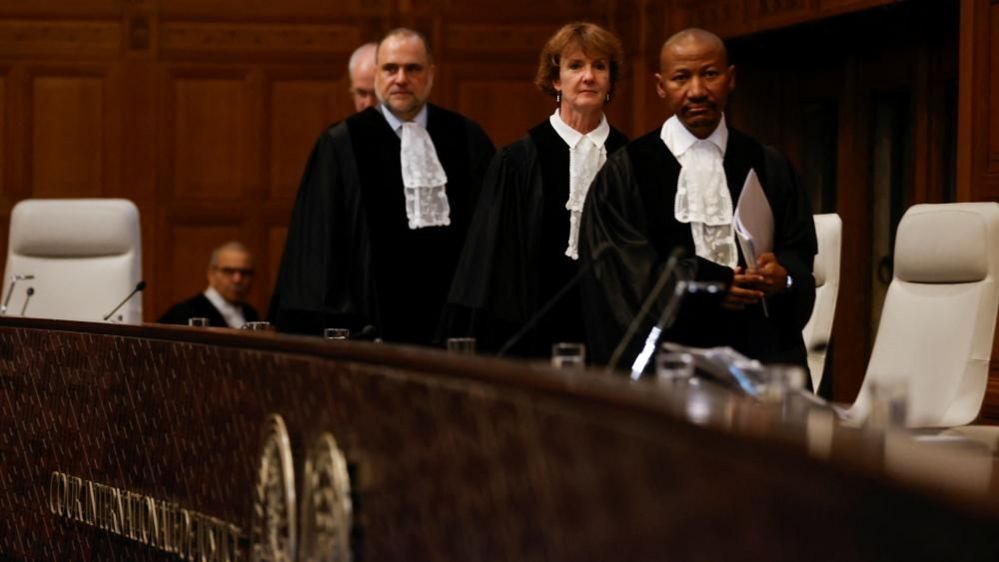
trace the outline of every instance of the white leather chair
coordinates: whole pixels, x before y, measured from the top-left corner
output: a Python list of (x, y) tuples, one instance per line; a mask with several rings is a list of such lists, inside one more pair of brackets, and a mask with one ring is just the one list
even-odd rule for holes
[[(16, 281), (5, 314), (18, 317), (23, 309), (28, 317), (91, 321), (100, 321), (132, 291), (141, 279), (141, 239), (138, 208), (130, 201), (122, 199), (30, 199), (19, 202), (12, 211), (7, 259), (3, 284), (3, 298), (7, 298), (14, 276), (34, 275), (33, 279)], [(114, 317), (128, 323), (142, 323), (142, 301), (140, 293), (117, 312)], [(28, 287), (34, 291), (25, 308)]]
[(841, 245), (842, 235), (842, 221), (837, 213), (814, 215), (814, 220), (818, 244), (818, 252), (814, 260), (813, 274), (816, 282), (816, 297), (811, 316), (802, 333), (808, 354), (808, 360), (813, 390), (817, 392), (823, 376), (826, 356), (826, 348), (830, 340), (838, 295), (840, 280)]
[(850, 412), (851, 417), (864, 418), (870, 410), (871, 384), (907, 378), (909, 403), (907, 424), (911, 427), (949, 427), (970, 423), (978, 414), (985, 394), (999, 299), (999, 204), (988, 202), (912, 206), (903, 217), (896, 236), (894, 274), (886, 296), (874, 348), (860, 393)]

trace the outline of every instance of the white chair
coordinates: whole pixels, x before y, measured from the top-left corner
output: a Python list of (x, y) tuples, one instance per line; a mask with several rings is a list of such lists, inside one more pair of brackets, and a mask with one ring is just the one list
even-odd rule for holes
[[(90, 321), (100, 321), (134, 289), (141, 279), (141, 239), (138, 210), (132, 202), (124, 199), (36, 199), (22, 201), (15, 206), (11, 215), (8, 251), (3, 286), (3, 296), (7, 304), (5, 314), (11, 316), (25, 315), (30, 317)], [(132, 299), (114, 315), (114, 319), (129, 323), (142, 323), (141, 293)], [(34, 278), (17, 280), (11, 293), (11, 285), (17, 276)], [(28, 299), (28, 288), (34, 291)]]
[(887, 293), (873, 351), (859, 395), (850, 412), (851, 417), (864, 418), (870, 410), (872, 385), (905, 378), (908, 389), (908, 426), (913, 427), (950, 427), (969, 423), (977, 417), (985, 394), (999, 300), (999, 203), (956, 203), (935, 205), (917, 205), (907, 210), (898, 228), (895, 247), (894, 275)]
[(840, 281), (840, 271), (842, 228), (842, 221), (837, 213), (814, 215), (814, 220), (818, 244), (818, 252), (814, 260), (813, 274), (816, 282), (816, 296), (811, 316), (802, 333), (808, 354), (808, 360), (813, 390), (817, 392), (823, 376), (828, 343), (831, 336)]

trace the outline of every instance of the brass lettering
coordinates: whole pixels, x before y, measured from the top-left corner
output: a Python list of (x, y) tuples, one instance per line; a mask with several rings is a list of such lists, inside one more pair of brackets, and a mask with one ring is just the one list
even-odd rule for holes
[(240, 528), (219, 519), (181, 508), (176, 504), (54, 471), (50, 474), (48, 506), (51, 513), (85, 524), (93, 526), (175, 555), (190, 562), (237, 562), (240, 558), (239, 546)]
[(88, 481), (86, 484), (85, 505), (84, 516), (85, 522), (89, 525), (95, 525), (96, 519), (96, 508), (95, 485), (93, 482)]
[(159, 530), (157, 508), (156, 501), (151, 497), (144, 498), (147, 525), (145, 527), (145, 537), (144, 535), (145, 544), (157, 547), (159, 547)]
[(71, 519), (82, 522), (83, 520), (83, 505), (81, 499), (83, 492), (83, 482), (81, 478), (77, 477), (73, 477), (72, 480), (71, 512)]
[(59, 472), (53, 472), (50, 479), (50, 491), (49, 504), (50, 512), (57, 515), (61, 515), (64, 513), (63, 504), (63, 498), (66, 485), (65, 475)]

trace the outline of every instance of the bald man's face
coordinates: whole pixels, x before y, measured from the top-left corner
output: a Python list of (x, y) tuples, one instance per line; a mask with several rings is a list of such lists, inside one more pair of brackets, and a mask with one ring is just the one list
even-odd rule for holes
[(350, 91), (357, 113), (377, 104), (377, 98), (375, 94), (375, 75), (376, 69), (375, 56), (375, 52), (372, 48), (369, 55), (361, 57), (350, 77), (351, 84)]
[(726, 106), (728, 97), (735, 85), (735, 67), (727, 65), (726, 56), (722, 46), (718, 43), (698, 38), (691, 37), (669, 46), (662, 51), (660, 59), (660, 73), (656, 74), (658, 94), (666, 101), (669, 108), (692, 134), (702, 139), (711, 135), (717, 127)]

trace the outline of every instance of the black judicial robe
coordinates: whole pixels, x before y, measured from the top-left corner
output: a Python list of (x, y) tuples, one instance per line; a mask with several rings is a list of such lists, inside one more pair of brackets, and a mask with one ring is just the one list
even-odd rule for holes
[[(187, 325), (189, 318), (196, 317), (208, 318), (211, 327), (229, 327), (221, 313), (202, 292), (191, 298), (174, 305), (158, 319), (157, 323)], [(246, 322), (258, 321), (258, 312), (248, 304), (242, 304), (242, 311)]]
[(408, 229), (400, 159), (400, 140), (377, 108), (369, 108), (329, 128), (318, 140), (308, 161), (296, 200), (269, 317), (280, 331), (318, 335), (324, 327), (346, 327), (356, 332), (370, 325), (386, 341), (430, 344), (433, 338), (486, 168), (495, 151), (491, 141), (476, 123), (438, 106), (428, 105), (427, 129), (448, 179), (446, 188), (450, 209), (450, 226)]
[[(578, 262), (565, 255), (568, 240), (570, 211), (565, 207), (569, 194), (569, 148), (546, 119), (531, 130), (526, 136), (501, 150), (491, 163), (451, 290), (443, 328), (450, 335), (475, 335), (480, 349), (495, 351), (566, 284), (578, 272)], [(511, 352), (520, 355), (548, 357), (552, 343), (560, 341), (585, 341), (578, 287), (574, 286)], [(604, 146), (609, 155), (626, 144), (628, 138), (612, 127)]]
[[(661, 140), (659, 128), (636, 140), (610, 158), (592, 184), (581, 220), (580, 259), (593, 262), (593, 249), (610, 243), (609, 255), (593, 263), (592, 273), (581, 281), (591, 353), (597, 362), (606, 362), (659, 277), (668, 255), (676, 245), (686, 249), (686, 256), (694, 256), (694, 244), (689, 224), (680, 223), (674, 219), (674, 202), (680, 165)], [(762, 362), (780, 362), (806, 365), (806, 353), (801, 332), (811, 313), (816, 291), (812, 268), (817, 246), (809, 199), (797, 183), (789, 163), (778, 152), (731, 128), (723, 164), (732, 200), (736, 205), (749, 169), (755, 169), (772, 208), (775, 221), (774, 252), (779, 262), (787, 269), (794, 283), (790, 290), (768, 298), (769, 318), (765, 317), (758, 304), (741, 311), (723, 310), (717, 298), (688, 296), (673, 327), (661, 339), (701, 347), (726, 345)], [(698, 257), (683, 260), (680, 265), (698, 280), (732, 282), (733, 270)], [(629, 366), (666, 302), (665, 295), (630, 343), (621, 363)], [(740, 255), (739, 264), (745, 266), (744, 258)]]

